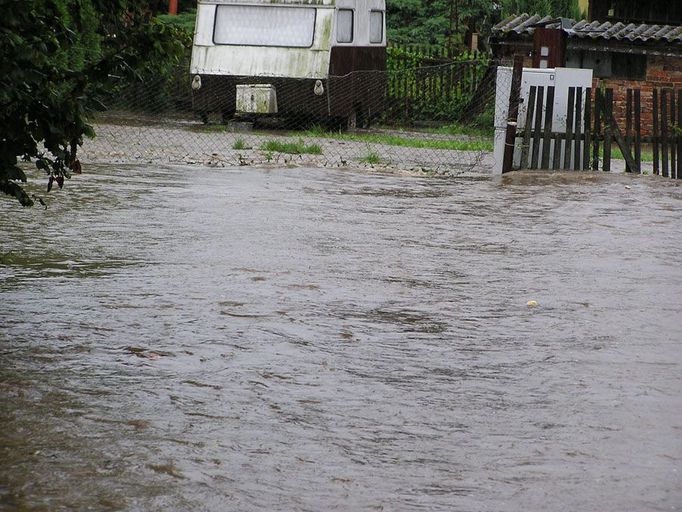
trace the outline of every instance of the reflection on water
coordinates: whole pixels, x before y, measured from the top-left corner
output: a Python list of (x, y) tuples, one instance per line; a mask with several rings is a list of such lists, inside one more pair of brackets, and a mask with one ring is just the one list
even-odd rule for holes
[(306, 169), (239, 170), (127, 167), (99, 167), (49, 197), (49, 210), (19, 210), (5, 202), (0, 214), (0, 510), (566, 510), (678, 510), (682, 503), (682, 354), (681, 188), (671, 181), (643, 177), (578, 174), (517, 174), (500, 180), (478, 179), (446, 181)]

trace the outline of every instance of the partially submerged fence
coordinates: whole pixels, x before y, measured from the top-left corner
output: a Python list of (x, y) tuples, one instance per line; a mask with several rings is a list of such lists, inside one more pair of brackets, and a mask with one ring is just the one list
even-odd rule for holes
[(596, 164), (591, 158), (592, 141), (599, 138), (594, 136), (590, 120), (592, 109), (592, 88), (568, 87), (565, 117), (565, 124), (560, 131), (554, 126), (556, 91), (555, 87), (531, 86), (527, 102), (525, 126), (516, 132), (516, 137), (521, 141), (519, 167), (525, 169), (584, 170)]
[[(514, 135), (519, 169), (596, 170), (611, 171), (615, 145), (625, 161), (625, 172), (642, 173), (643, 153), (651, 149), (651, 159), (654, 174), (682, 180), (682, 90), (664, 89), (654, 89), (649, 99), (650, 108), (643, 102), (641, 89), (627, 89), (623, 119), (619, 125), (614, 112), (615, 104), (613, 90), (569, 87), (565, 117), (565, 130), (557, 131), (552, 122), (554, 112), (556, 91), (554, 87), (530, 86), (526, 109), (526, 123)], [(650, 129), (643, 127), (644, 114), (651, 112), (653, 122)]]
[[(383, 84), (375, 99), (381, 107), (372, 111), (368, 127), (359, 123), (358, 129), (347, 130), (338, 119), (291, 113), (251, 118), (240, 116), (223, 118), (220, 112), (213, 112), (206, 120), (193, 108), (189, 72), (184, 81), (163, 78), (127, 86), (116, 91), (106, 102), (107, 108), (90, 119), (97, 135), (95, 139), (85, 141), (79, 156), (87, 161), (201, 163), (218, 166), (227, 165), (267, 164), (392, 167), (442, 174), (458, 174), (471, 171), (492, 149), (492, 113), (495, 101), (493, 80), (471, 79), (473, 68), (482, 69), (480, 62), (466, 60), (406, 69), (392, 69), (385, 72), (359, 72), (349, 78), (352, 84), (355, 80)], [(427, 104), (438, 105), (438, 98), (451, 107), (437, 116), (429, 113)], [(337, 88), (335, 94), (347, 94), (350, 102), (357, 87)], [(301, 98), (308, 92), (308, 81), (300, 80)], [(288, 85), (287, 94), (299, 94), (296, 82)], [(225, 103), (234, 109), (234, 99), (227, 98)], [(431, 121), (429, 128), (425, 128), (425, 120)]]
[[(660, 174), (665, 177), (682, 179), (682, 89), (656, 89), (652, 91), (653, 136), (651, 140), (653, 152), (653, 174)], [(641, 137), (641, 127), (639, 120), (640, 91), (635, 91), (635, 96), (628, 90), (628, 106), (632, 100), (637, 113), (635, 123), (636, 140), (646, 140)]]

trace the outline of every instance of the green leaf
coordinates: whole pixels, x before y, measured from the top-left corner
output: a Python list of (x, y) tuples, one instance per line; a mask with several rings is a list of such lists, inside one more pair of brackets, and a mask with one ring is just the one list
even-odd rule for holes
[(94, 130), (92, 126), (88, 124), (85, 124), (83, 128), (83, 135), (87, 136), (89, 138), (94, 138), (96, 135)]
[(0, 180), (11, 180), (23, 182), (27, 182), (27, 178), (25, 174), (19, 167), (15, 166), (10, 166), (6, 168), (1, 170), (0, 171)]
[(34, 202), (28, 195), (22, 187), (16, 183), (12, 181), (8, 181), (0, 180), (0, 191), (7, 195), (15, 197), (19, 201), (22, 206), (28, 207), (33, 206)]

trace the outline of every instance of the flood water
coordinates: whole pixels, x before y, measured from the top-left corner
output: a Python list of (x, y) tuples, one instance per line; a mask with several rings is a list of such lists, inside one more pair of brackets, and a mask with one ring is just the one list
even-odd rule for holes
[(195, 511), (435, 511), (682, 510), (682, 188), (672, 180), (620, 175), (519, 174), (510, 178), (445, 180), (366, 174), (340, 170), (292, 169), (284, 170), (93, 166), (49, 198), (49, 209), (21, 209), (4, 200), (0, 207), (0, 414), (0, 511), (106, 510)]

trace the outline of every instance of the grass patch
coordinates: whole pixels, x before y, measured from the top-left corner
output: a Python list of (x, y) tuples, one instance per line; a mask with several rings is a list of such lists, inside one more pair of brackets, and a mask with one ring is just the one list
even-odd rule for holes
[(320, 125), (316, 124), (306, 130), (305, 132), (308, 136), (313, 137), (328, 137), (331, 132), (330, 132)]
[(489, 152), (493, 150), (493, 142), (491, 139), (471, 140), (440, 140), (409, 138), (396, 135), (384, 134), (359, 134), (307, 131), (306, 135), (310, 137), (321, 137), (373, 144), (381, 144), (394, 146), (424, 149), (454, 150), (463, 151), (487, 151)]
[(370, 165), (374, 165), (378, 164), (382, 162), (382, 160), (380, 156), (377, 152), (370, 150), (368, 150), (368, 152), (364, 157), (360, 159), (361, 162)]
[(268, 152), (277, 152), (291, 154), (313, 154), (318, 155), (322, 154), (322, 150), (320, 146), (316, 144), (306, 145), (302, 139), (296, 142), (282, 142), (274, 140), (270, 140), (265, 142), (261, 145), (261, 149)]
[[(612, 159), (625, 160), (625, 159), (619, 147), (612, 147), (611, 156)], [(653, 162), (653, 152), (645, 151), (641, 151), (641, 162)], [(600, 156), (603, 160), (603, 144), (600, 148)], [(634, 150), (632, 155), (634, 158)]]
[(251, 149), (251, 147), (247, 145), (247, 144), (243, 138), (239, 137), (235, 141), (232, 146), (233, 150), (240, 150)]
[(475, 127), (458, 124), (453, 124), (440, 127), (425, 130), (430, 133), (449, 135), (458, 135), (485, 138), (494, 136), (494, 127), (490, 126), (491, 127)]
[[(611, 151), (611, 159), (614, 160), (625, 160), (625, 159), (619, 147), (613, 143)], [(653, 162), (653, 151), (648, 149), (641, 152), (641, 162)], [(600, 162), (603, 162), (604, 151), (603, 142), (600, 142), (599, 152), (599, 156)], [(592, 158), (592, 148), (590, 148), (590, 165)], [(633, 159), (634, 157), (634, 149), (632, 152)]]

